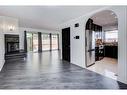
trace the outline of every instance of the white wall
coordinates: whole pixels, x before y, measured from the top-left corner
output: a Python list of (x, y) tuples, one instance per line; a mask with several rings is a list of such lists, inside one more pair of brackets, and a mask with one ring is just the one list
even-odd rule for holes
[(0, 30), (0, 72), (4, 64), (4, 43), (2, 42), (4, 42), (3, 38), (4, 40), (3, 36), (4, 38), (3, 34), (3, 30), (2, 27), (3, 19), (4, 18), (0, 17), (0, 27), (1, 25)]
[[(88, 14), (75, 19), (69, 21), (59, 26), (59, 28), (60, 30), (64, 28), (70, 27), (71, 28), (71, 32), (70, 37), (71, 35), (70, 39), (71, 37), (71, 46), (70, 44), (71, 48), (71, 63), (82, 67), (85, 68), (86, 68), (85, 61), (85, 24), (87, 21), (92, 15), (93, 14), (106, 8), (108, 7), (105, 7), (103, 8)], [(78, 23), (79, 23), (79, 27), (75, 28), (74, 25), (74, 24)], [(74, 39), (75, 35), (76, 37), (77, 35), (80, 36), (80, 39)], [(61, 43), (62, 43), (62, 33), (61, 35), (61, 41), (60, 39)], [(62, 52), (62, 44), (61, 45), (61, 54)], [(62, 59), (62, 54), (61, 57)]]
[[(74, 64), (82, 67), (85, 68), (85, 51), (84, 53), (85, 49), (85, 46), (84, 48), (85, 44), (84, 41), (85, 43), (84, 34), (85, 36), (84, 28), (85, 30), (84, 25), (85, 20), (81, 18), (82, 19), (77, 19), (73, 21), (70, 23), (70, 22), (63, 25), (61, 29), (63, 28), (70, 27), (70, 32), (71, 30), (70, 35), (70, 41), (71, 41), (70, 45), (71, 51), (70, 50), (71, 54), (71, 63), (73, 63)], [(79, 27), (75, 28), (74, 25), (75, 23), (79, 23)], [(77, 35), (81, 37), (78, 39), (74, 39), (75, 35), (76, 37)], [(59, 46), (62, 47), (62, 46), (63, 45)], [(62, 59), (62, 54), (61, 57)], [(62, 39), (61, 40), (62, 42)]]
[(5, 54), (4, 49), (4, 39), (3, 41), (4, 37), (2, 33), (0, 33), (0, 72), (4, 64), (5, 59), (4, 61), (4, 52)]
[[(40, 29), (26, 28), (20, 27), (19, 30), (20, 35), (19, 33), (20, 37), (20, 49), (24, 49), (24, 33), (25, 29), (27, 32), (36, 33), (38, 32), (47, 33), (60, 34), (60, 32), (58, 31), (50, 30)], [(60, 44), (60, 43), (59, 42), (59, 44)]]
[[(127, 84), (127, 26), (126, 28), (127, 24), (127, 7), (124, 6), (120, 7), (122, 6), (117, 6), (115, 7), (106, 7), (102, 9), (95, 11), (86, 15), (80, 17), (76, 19), (74, 19), (63, 24), (59, 27), (60, 29), (68, 27), (72, 28), (71, 29), (71, 63), (75, 64), (84, 68), (86, 68), (85, 63), (85, 25), (88, 19), (94, 14), (98, 12), (100, 12), (104, 10), (111, 10), (115, 12), (118, 17), (118, 28), (119, 34), (118, 34), (119, 36), (118, 41), (119, 39), (118, 46), (118, 80), (122, 82)], [(77, 28), (74, 27), (75, 22), (76, 23), (79, 23), (79, 27)], [(81, 36), (80, 37), (80, 39), (75, 39), (73, 38), (77, 35)], [(62, 39), (61, 40), (62, 42)], [(62, 48), (62, 45), (61, 46)]]
[[(19, 34), (18, 27), (18, 20), (14, 18), (2, 16), (0, 16), (0, 71), (1, 71), (3, 66), (5, 62), (4, 56), (5, 52), (5, 48), (4, 45), (5, 47), (4, 42), (4, 34)], [(12, 26), (14, 27), (14, 30), (12, 31), (10, 31), (9, 27)]]

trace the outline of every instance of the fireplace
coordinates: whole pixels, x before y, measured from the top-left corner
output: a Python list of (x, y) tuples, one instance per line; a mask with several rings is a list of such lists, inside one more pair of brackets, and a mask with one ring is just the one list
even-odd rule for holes
[(19, 35), (15, 35), (5, 34), (5, 52), (6, 54), (11, 53), (19, 52)]
[(17, 35), (5, 34), (5, 59), (6, 61), (11, 60), (17, 60), (23, 58), (23, 59), (27, 56), (26, 52), (23, 51), (25, 50), (20, 50), (19, 47), (19, 35)]

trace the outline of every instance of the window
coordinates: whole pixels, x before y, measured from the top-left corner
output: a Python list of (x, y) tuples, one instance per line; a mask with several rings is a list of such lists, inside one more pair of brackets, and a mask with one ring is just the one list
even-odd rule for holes
[(32, 33), (27, 33), (27, 49), (28, 51), (32, 51), (33, 49), (33, 38)]
[(106, 31), (105, 34), (105, 42), (118, 42), (118, 30), (113, 30), (115, 31)]
[(28, 51), (32, 51), (37, 52), (38, 50), (38, 34), (36, 33), (27, 33), (27, 49)]
[[(59, 43), (58, 39), (59, 41), (58, 36), (59, 38), (58, 34), (51, 34), (51, 36), (50, 38), (50, 34), (46, 33), (48, 34), (45, 33), (43, 33), (41, 34), (42, 40), (42, 44), (41, 42), (42, 46), (42, 51), (51, 50), (49, 49), (54, 50), (58, 50), (59, 46), (58, 48), (58, 41)], [(38, 37), (38, 33), (27, 33), (27, 50), (30, 51), (37, 52), (39, 47), (39, 42), (38, 44), (39, 38)]]
[(33, 35), (33, 51), (36, 52), (38, 51), (38, 35), (39, 34), (35, 33)]
[(58, 49), (58, 35), (56, 34), (52, 34), (52, 50), (54, 50)]
[(43, 52), (45, 50), (50, 50), (50, 35), (48, 34), (42, 34), (42, 48)]

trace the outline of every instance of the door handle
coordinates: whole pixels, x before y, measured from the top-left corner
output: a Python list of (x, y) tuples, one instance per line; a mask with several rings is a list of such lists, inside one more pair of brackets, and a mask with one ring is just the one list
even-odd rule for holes
[(88, 51), (88, 52), (95, 51), (95, 49), (91, 49), (89, 50)]
[(85, 44), (87, 48), (87, 38), (85, 36)]

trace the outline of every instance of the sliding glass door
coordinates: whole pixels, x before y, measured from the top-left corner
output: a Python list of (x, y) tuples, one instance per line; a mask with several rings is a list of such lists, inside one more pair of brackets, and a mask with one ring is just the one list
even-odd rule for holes
[(52, 49), (53, 50), (57, 50), (58, 48), (58, 35), (57, 34), (53, 34), (51, 35), (52, 39), (51, 37), (52, 41), (52, 45), (51, 43), (52, 47), (51, 45)]
[(27, 33), (27, 51), (33, 51), (33, 36), (32, 35), (34, 34), (31, 33)]
[[(42, 33), (41, 36), (42, 42), (41, 40), (42, 44), (41, 42), (42, 46), (42, 51), (57, 50), (58, 50), (59, 46), (58, 48), (59, 44), (58, 45), (59, 41), (59, 37), (58, 34), (50, 34)], [(39, 46), (38, 41), (39, 43), (38, 34), (39, 33), (27, 33), (27, 47), (28, 53), (29, 51), (38, 52), (38, 48)]]
[(33, 51), (36, 52), (38, 51), (38, 34), (37, 33), (33, 33)]
[(36, 33), (27, 33), (27, 51), (29, 52), (30, 51), (37, 52), (38, 50), (38, 34)]
[(42, 51), (49, 50), (50, 50), (50, 35), (48, 34), (42, 34)]

